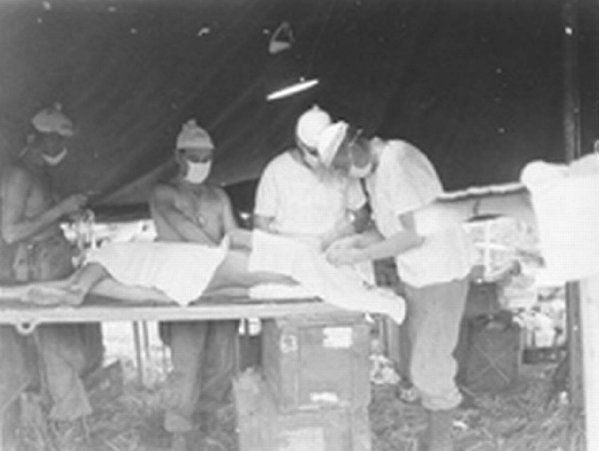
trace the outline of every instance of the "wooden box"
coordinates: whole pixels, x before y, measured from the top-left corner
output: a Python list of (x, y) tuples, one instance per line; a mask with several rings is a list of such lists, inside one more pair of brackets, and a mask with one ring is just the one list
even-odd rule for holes
[(370, 451), (370, 430), (367, 407), (353, 409), (345, 407), (325, 408), (314, 410), (301, 410), (289, 412), (282, 412), (278, 409), (276, 401), (264, 380), (257, 374), (247, 373), (241, 375), (234, 383), (234, 395), (236, 404), (240, 451)]
[(262, 367), (265, 378), (278, 403), (279, 408), (285, 411), (300, 409), (314, 409), (326, 406), (367, 406), (370, 400), (369, 363), (370, 337), (370, 328), (361, 314), (340, 312), (332, 315), (303, 315), (265, 321), (263, 325), (262, 342)]

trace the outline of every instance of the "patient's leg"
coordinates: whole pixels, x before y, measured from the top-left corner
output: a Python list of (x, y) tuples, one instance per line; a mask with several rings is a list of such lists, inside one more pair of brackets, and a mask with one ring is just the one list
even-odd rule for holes
[(90, 291), (90, 293), (97, 295), (116, 299), (125, 304), (159, 304), (163, 305), (175, 304), (175, 301), (169, 297), (163, 292), (155, 288), (149, 287), (126, 285), (112, 278), (107, 278), (95, 285)]
[(104, 267), (97, 263), (90, 263), (77, 272), (70, 278), (70, 282), (67, 289), (75, 293), (79, 293), (83, 296), (89, 292), (96, 295), (114, 298), (126, 303), (155, 303), (166, 304), (174, 302), (160, 290), (150, 287), (127, 285), (120, 282), (111, 277)]
[(77, 305), (81, 304), (87, 293), (114, 298), (126, 303), (155, 303), (166, 304), (174, 302), (159, 290), (149, 287), (133, 286), (122, 284), (110, 276), (103, 266), (96, 263), (91, 263), (77, 270), (68, 278), (55, 281), (36, 282), (6, 287), (0, 287), (0, 300), (13, 300), (40, 305)]
[(241, 250), (230, 250), (221, 264), (217, 269), (214, 275), (206, 289), (205, 292), (210, 292), (222, 289), (228, 287), (238, 287), (249, 288), (256, 285), (264, 283), (273, 283), (291, 285), (296, 285), (295, 281), (289, 277), (267, 272), (248, 272), (249, 252)]
[(70, 291), (69, 288), (72, 282), (71, 277), (55, 281), (50, 281), (36, 282), (0, 287), (0, 302), (14, 301), (34, 304), (39, 305), (72, 305), (79, 304), (83, 298), (80, 293)]

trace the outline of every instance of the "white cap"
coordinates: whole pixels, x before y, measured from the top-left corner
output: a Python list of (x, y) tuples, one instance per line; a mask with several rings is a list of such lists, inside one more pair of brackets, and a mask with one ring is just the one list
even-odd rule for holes
[(61, 104), (57, 103), (50, 107), (46, 108), (38, 112), (31, 120), (33, 126), (39, 133), (56, 133), (64, 137), (71, 137), (73, 134), (73, 122), (61, 111), (62, 107)]
[(344, 139), (347, 133), (349, 125), (343, 121), (339, 121), (325, 128), (320, 135), (317, 148), (321, 162), (327, 167), (331, 166), (334, 158), (338, 151), (340, 146)]
[(302, 114), (298, 119), (296, 127), (296, 136), (306, 145), (313, 148), (317, 147), (319, 136), (324, 129), (331, 124), (331, 118), (329, 114), (315, 105), (314, 106)]
[(207, 131), (198, 126), (195, 119), (189, 119), (183, 126), (178, 136), (176, 145), (178, 149), (183, 149), (187, 148), (192, 149), (196, 148), (205, 149), (207, 148), (214, 149), (214, 145)]

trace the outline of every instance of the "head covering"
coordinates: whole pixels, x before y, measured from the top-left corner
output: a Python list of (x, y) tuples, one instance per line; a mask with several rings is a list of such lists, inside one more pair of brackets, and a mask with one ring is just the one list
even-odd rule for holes
[(73, 122), (61, 111), (62, 107), (60, 103), (56, 103), (51, 107), (46, 108), (38, 112), (31, 120), (33, 126), (39, 133), (56, 133), (64, 137), (71, 137), (73, 134)]
[(302, 114), (298, 119), (296, 126), (296, 137), (306, 145), (313, 148), (317, 147), (319, 136), (324, 129), (331, 124), (331, 119), (329, 114), (315, 105), (314, 106)]
[(322, 163), (327, 167), (331, 166), (332, 162), (348, 132), (349, 124), (343, 121), (339, 121), (325, 128), (320, 135), (318, 142), (317, 149)]
[(182, 149), (187, 148), (191, 149), (196, 148), (205, 149), (207, 148), (214, 149), (214, 145), (207, 131), (198, 126), (195, 119), (189, 119), (183, 126), (177, 138), (177, 142), (176, 144), (178, 149)]

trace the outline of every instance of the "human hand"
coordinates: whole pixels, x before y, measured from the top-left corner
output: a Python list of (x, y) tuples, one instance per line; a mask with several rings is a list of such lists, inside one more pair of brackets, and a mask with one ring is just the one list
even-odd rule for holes
[(349, 265), (360, 261), (361, 253), (360, 249), (352, 248), (339, 248), (337, 249), (331, 249), (326, 252), (326, 257), (329, 262), (335, 266)]
[(326, 252), (337, 250), (350, 249), (356, 247), (359, 236), (357, 235), (350, 236), (338, 239), (330, 243), (325, 249)]
[(329, 232), (328, 233), (322, 234), (319, 239), (319, 249), (322, 253), (323, 252), (327, 251), (331, 244), (335, 242), (336, 238), (334, 234)]
[(73, 194), (62, 200), (58, 205), (59, 208), (63, 215), (68, 215), (74, 213), (78, 211), (85, 206), (88, 201), (88, 197), (83, 194)]

